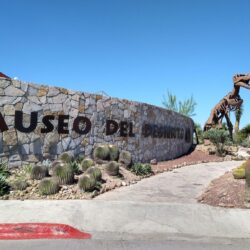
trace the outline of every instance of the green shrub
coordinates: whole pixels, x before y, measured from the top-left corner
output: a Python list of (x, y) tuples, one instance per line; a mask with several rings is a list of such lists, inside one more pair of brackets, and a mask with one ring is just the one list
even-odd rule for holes
[(78, 186), (80, 190), (87, 191), (91, 191), (95, 189), (97, 183), (95, 178), (91, 175), (87, 174), (83, 174), (79, 179), (78, 182)]
[(225, 155), (226, 152), (225, 151), (224, 146), (230, 144), (230, 141), (231, 143), (229, 132), (226, 130), (213, 128), (203, 133), (204, 139), (209, 139), (216, 147), (217, 155), (221, 156)]
[(8, 167), (8, 163), (6, 162), (1, 161), (0, 164), (0, 175), (1, 175), (7, 178), (8, 176), (9, 178), (10, 174)]
[(107, 173), (112, 176), (116, 176), (119, 175), (119, 163), (116, 162), (116, 161), (112, 161), (108, 163), (107, 163), (105, 167)]
[(119, 157), (119, 150), (117, 146), (113, 145), (109, 145), (110, 159), (112, 161), (117, 161)]
[(102, 173), (100, 169), (98, 167), (94, 166), (93, 166), (89, 168), (88, 168), (85, 173), (89, 175), (91, 175), (97, 180), (95, 181), (100, 181), (102, 177)]
[(102, 145), (95, 147), (93, 154), (95, 160), (96, 159), (105, 160), (109, 159), (109, 155), (110, 157), (109, 153), (110, 153), (108, 145)]
[(130, 152), (128, 151), (123, 150), (120, 152), (119, 159), (119, 163), (121, 163), (125, 165), (127, 167), (129, 167), (131, 165), (132, 161), (132, 156)]
[(83, 161), (81, 163), (81, 167), (82, 171), (85, 171), (92, 166), (94, 166), (95, 163), (94, 162), (92, 159), (86, 158), (87, 159), (83, 159)]
[(38, 180), (42, 179), (47, 176), (48, 176), (48, 168), (42, 165), (36, 164), (38, 165), (33, 166), (32, 170), (31, 168), (31, 173), (30, 175), (31, 179), (35, 179)]
[(28, 165), (24, 165), (23, 168), (25, 174), (30, 176), (33, 168), (33, 165), (31, 164), (26, 164)]
[(10, 187), (6, 180), (6, 176), (0, 174), (0, 196), (2, 196), (9, 193)]
[(54, 178), (58, 180), (58, 183), (62, 185), (67, 184), (72, 184), (74, 181), (74, 173), (70, 167), (69, 164), (65, 163), (58, 164), (53, 168), (53, 172), (52, 174)]
[(143, 176), (148, 175), (152, 173), (152, 169), (150, 164), (148, 164), (136, 163), (132, 165), (131, 170), (131, 171), (137, 175)]
[(233, 175), (235, 179), (244, 179), (245, 177), (245, 168), (237, 168), (233, 170)]
[(42, 195), (51, 195), (57, 193), (59, 190), (60, 189), (58, 181), (53, 178), (46, 178), (42, 180), (40, 181), (42, 182), (40, 182), (38, 187), (39, 191)]
[(250, 140), (248, 139), (244, 139), (241, 143), (240, 145), (244, 147), (250, 148)]

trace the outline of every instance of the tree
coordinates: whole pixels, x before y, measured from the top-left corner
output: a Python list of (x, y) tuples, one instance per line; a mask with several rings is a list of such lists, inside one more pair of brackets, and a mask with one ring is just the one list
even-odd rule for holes
[(165, 108), (173, 111), (178, 112), (182, 114), (190, 117), (195, 116), (195, 115), (194, 111), (197, 104), (192, 96), (189, 98), (183, 101), (179, 101), (177, 106), (177, 100), (176, 96), (172, 94), (168, 91), (167, 95), (167, 99), (164, 95), (163, 100), (163, 102), (162, 103)]
[(243, 105), (241, 105), (235, 112), (235, 124), (234, 129), (236, 134), (237, 133), (239, 132), (239, 128), (240, 122), (244, 109), (243, 110)]

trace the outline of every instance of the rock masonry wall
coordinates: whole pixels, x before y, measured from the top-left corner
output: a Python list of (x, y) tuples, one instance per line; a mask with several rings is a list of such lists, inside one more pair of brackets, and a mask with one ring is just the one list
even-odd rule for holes
[(8, 161), (10, 167), (17, 167), (25, 164), (38, 162), (48, 158), (52, 160), (57, 158), (61, 153), (70, 151), (76, 156), (80, 155), (91, 156), (95, 145), (100, 144), (115, 144), (122, 150), (126, 150), (132, 153), (133, 162), (148, 162), (152, 159), (163, 160), (173, 159), (188, 152), (192, 144), (193, 126), (193, 120), (179, 114), (156, 106), (98, 95), (68, 90), (63, 88), (43, 86), (0, 77), (0, 159)]

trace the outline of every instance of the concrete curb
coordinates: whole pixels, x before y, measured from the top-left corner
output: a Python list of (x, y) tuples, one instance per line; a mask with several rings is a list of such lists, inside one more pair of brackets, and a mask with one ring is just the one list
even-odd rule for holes
[(131, 235), (134, 237), (144, 235), (152, 237), (159, 235), (167, 237), (171, 235), (180, 236), (187, 235), (197, 237), (236, 238), (250, 238), (250, 225), (249, 221), (250, 215), (250, 210), (244, 209), (230, 209), (218, 208), (200, 204), (190, 204), (162, 203), (156, 202), (152, 203), (142, 202), (101, 201), (97, 200), (85, 201), (87, 200), (59, 201), (46, 201), (30, 200), (28, 201), (0, 201), (0, 223), (19, 223), (36, 222), (59, 223), (67, 224), (92, 234), (94, 239), (96, 234), (98, 238), (107, 233), (115, 235), (120, 235), (119, 237), (125, 239)]

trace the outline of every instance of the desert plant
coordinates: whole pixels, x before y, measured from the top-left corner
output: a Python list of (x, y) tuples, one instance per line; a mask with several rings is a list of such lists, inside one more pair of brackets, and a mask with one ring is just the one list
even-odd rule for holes
[(118, 162), (123, 164), (127, 167), (129, 167), (131, 165), (132, 161), (132, 156), (130, 152), (128, 151), (122, 150), (119, 155), (119, 160)]
[(83, 161), (81, 163), (81, 168), (84, 172), (85, 171), (92, 166), (94, 166), (95, 163), (94, 162), (92, 159), (86, 158), (87, 159), (83, 159)]
[(237, 168), (233, 170), (233, 175), (235, 179), (244, 179), (245, 177), (245, 168), (241, 167), (239, 168)]
[(69, 164), (69, 166), (73, 172), (73, 173), (78, 174), (80, 173), (80, 168), (81, 168), (79, 163), (76, 162), (78, 161), (71, 161)]
[(51, 195), (57, 193), (59, 190), (60, 189), (59, 184), (57, 180), (53, 178), (46, 178), (42, 180), (41, 181), (38, 186), (39, 192), (43, 195)]
[(52, 164), (52, 162), (48, 159), (42, 161), (42, 165), (48, 168), (48, 169), (51, 168)]
[(88, 168), (85, 173), (93, 176), (96, 180), (96, 181), (100, 181), (102, 177), (102, 175), (101, 170), (97, 167), (95, 166), (91, 166), (93, 167)]
[(230, 136), (228, 131), (223, 129), (218, 129), (214, 128), (209, 130), (203, 133), (203, 137), (206, 139), (209, 139), (216, 147), (216, 151), (217, 155), (221, 156), (225, 155), (226, 152), (225, 151), (224, 146), (230, 143)]
[(6, 176), (0, 174), (0, 196), (2, 196), (9, 193), (10, 187), (7, 181), (6, 180)]
[(120, 169), (119, 165), (120, 164), (115, 161), (112, 161), (108, 163), (107, 163), (105, 167), (107, 173), (112, 176), (117, 176), (119, 173), (119, 167)]
[(70, 167), (69, 164), (65, 163), (60, 163), (62, 164), (57, 164), (53, 169), (52, 175), (58, 180), (59, 184), (63, 185), (66, 184), (72, 184), (74, 181), (74, 173)]
[(67, 163), (70, 163), (72, 160), (72, 155), (71, 157), (68, 153), (64, 152), (66, 153), (62, 153), (58, 158), (58, 159)]
[(23, 170), (25, 174), (30, 176), (33, 168), (33, 165), (32, 164), (28, 164), (23, 166)]
[(117, 146), (113, 145), (109, 145), (110, 159), (112, 161), (117, 161), (119, 157), (119, 150)]
[(14, 190), (19, 190), (21, 191), (26, 189), (29, 185), (26, 180), (22, 179), (23, 178), (19, 178), (15, 180), (10, 183), (11, 188)]
[(240, 145), (244, 147), (249, 148), (250, 146), (250, 139), (246, 138), (248, 139), (244, 139), (241, 143)]
[(189, 98), (183, 101), (179, 101), (177, 105), (177, 100), (176, 96), (172, 94), (168, 91), (167, 95), (167, 99), (164, 95), (163, 99), (163, 103), (162, 101), (163, 106), (169, 110), (170, 110), (181, 113), (182, 114), (190, 117), (195, 115), (194, 111), (197, 104), (192, 96)]
[(136, 163), (132, 165), (131, 170), (133, 172), (137, 175), (143, 176), (148, 175), (152, 173), (152, 169), (150, 164), (148, 164)]
[(34, 166), (33, 167), (31, 170), (31, 171), (30, 175), (31, 179), (35, 179), (38, 180), (42, 179), (47, 176), (48, 176), (48, 168), (42, 165), (38, 164)]
[(94, 148), (94, 150), (93, 155), (94, 159), (107, 160), (109, 157), (109, 153), (110, 153), (108, 145), (101, 145)]
[(87, 191), (91, 191), (95, 189), (96, 185), (96, 179), (91, 175), (87, 174), (83, 174), (79, 179), (78, 182), (78, 186), (80, 190)]
[(7, 161), (6, 162), (2, 161), (0, 163), (0, 175), (1, 175), (7, 178), (8, 177), (10, 176), (10, 170), (9, 172)]

